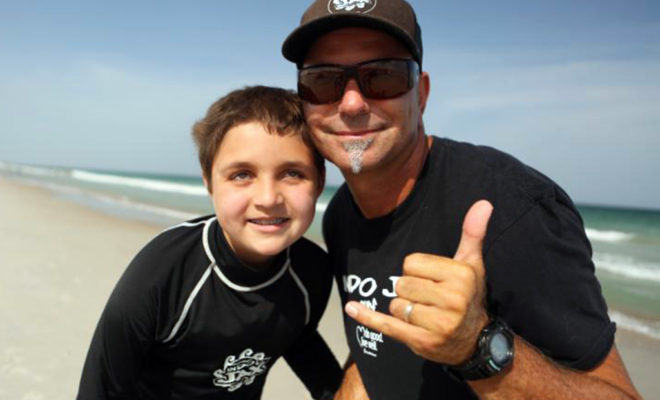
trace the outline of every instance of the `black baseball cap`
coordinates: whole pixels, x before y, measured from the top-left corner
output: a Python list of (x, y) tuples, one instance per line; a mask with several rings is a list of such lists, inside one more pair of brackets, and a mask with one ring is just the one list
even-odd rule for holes
[(347, 27), (363, 27), (383, 31), (398, 39), (410, 52), (413, 58), (421, 67), (423, 50), (420, 27), (413, 9), (405, 0), (315, 0), (302, 16), (300, 24), (285, 40), (282, 47), (284, 57), (300, 66), (303, 62), (309, 48), (318, 38), (324, 34), (337, 29)]

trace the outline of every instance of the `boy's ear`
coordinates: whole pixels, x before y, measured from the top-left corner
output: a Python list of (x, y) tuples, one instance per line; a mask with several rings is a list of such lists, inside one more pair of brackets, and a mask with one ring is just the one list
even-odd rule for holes
[(204, 185), (206, 188), (209, 194), (212, 194), (212, 191), (210, 185), (209, 187), (209, 183), (205, 174), (202, 174), (202, 177)]

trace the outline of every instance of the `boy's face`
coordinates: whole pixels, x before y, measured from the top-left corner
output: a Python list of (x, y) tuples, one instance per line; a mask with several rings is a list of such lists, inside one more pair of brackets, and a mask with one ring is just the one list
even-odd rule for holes
[(212, 171), (212, 199), (218, 220), (231, 247), (242, 261), (252, 266), (267, 266), (272, 258), (301, 237), (311, 223), (314, 216), (316, 200), (322, 189), (321, 177), (315, 166), (312, 150), (304, 143), (301, 135), (285, 135), (269, 134), (260, 123), (250, 122), (235, 126), (227, 131), (215, 156)]

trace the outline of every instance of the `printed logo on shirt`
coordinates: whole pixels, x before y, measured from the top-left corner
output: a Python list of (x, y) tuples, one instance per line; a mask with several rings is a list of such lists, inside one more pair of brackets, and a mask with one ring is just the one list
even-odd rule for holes
[(252, 349), (249, 348), (242, 351), (238, 357), (231, 355), (226, 358), (222, 369), (218, 369), (213, 373), (214, 377), (213, 384), (216, 386), (226, 388), (229, 392), (233, 392), (243, 386), (252, 384), (257, 376), (263, 374), (267, 369), (267, 362), (271, 359), (262, 352), (254, 354)]
[(330, 0), (328, 4), (328, 10), (331, 14), (338, 11), (346, 11), (360, 13), (364, 14), (369, 12), (373, 10), (377, 4), (377, 0)]
[[(354, 274), (342, 275), (343, 291), (349, 294), (356, 292), (363, 298), (367, 298), (373, 295), (378, 290), (378, 282), (372, 277), (362, 278)], [(397, 297), (395, 290), (396, 283), (401, 276), (390, 276), (388, 286), (381, 290), (381, 295), (390, 298)]]
[(383, 334), (379, 332), (373, 331), (366, 327), (362, 325), (358, 325), (356, 328), (356, 337), (358, 345), (362, 348), (363, 353), (369, 355), (373, 357), (378, 357), (378, 345), (383, 342)]
[[(342, 276), (343, 287), (344, 293), (357, 295), (360, 299), (360, 303), (373, 311), (377, 311), (378, 300), (373, 296), (377, 294), (378, 284), (376, 280), (372, 277), (362, 278), (353, 274)], [(357, 325), (355, 334), (356, 336), (356, 341), (363, 353), (372, 357), (378, 357), (378, 346), (384, 342), (383, 333), (374, 331), (362, 325)], [(389, 276), (388, 287), (381, 289), (380, 294), (384, 297), (392, 298), (397, 296), (394, 289), (399, 276)]]

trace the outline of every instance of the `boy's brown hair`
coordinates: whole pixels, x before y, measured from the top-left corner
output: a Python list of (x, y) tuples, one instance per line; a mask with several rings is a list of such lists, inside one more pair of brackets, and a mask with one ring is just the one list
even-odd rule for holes
[(251, 86), (228, 93), (210, 106), (204, 118), (195, 123), (192, 129), (192, 134), (198, 150), (198, 156), (204, 177), (207, 183), (209, 192), (212, 192), (211, 183), (213, 161), (225, 134), (232, 128), (243, 123), (256, 122), (261, 123), (266, 131), (271, 134), (284, 135), (301, 135), (304, 141), (310, 148), (314, 156), (314, 162), (321, 179), (325, 170), (324, 160), (309, 139), (301, 101), (295, 92), (279, 88), (263, 86)]

